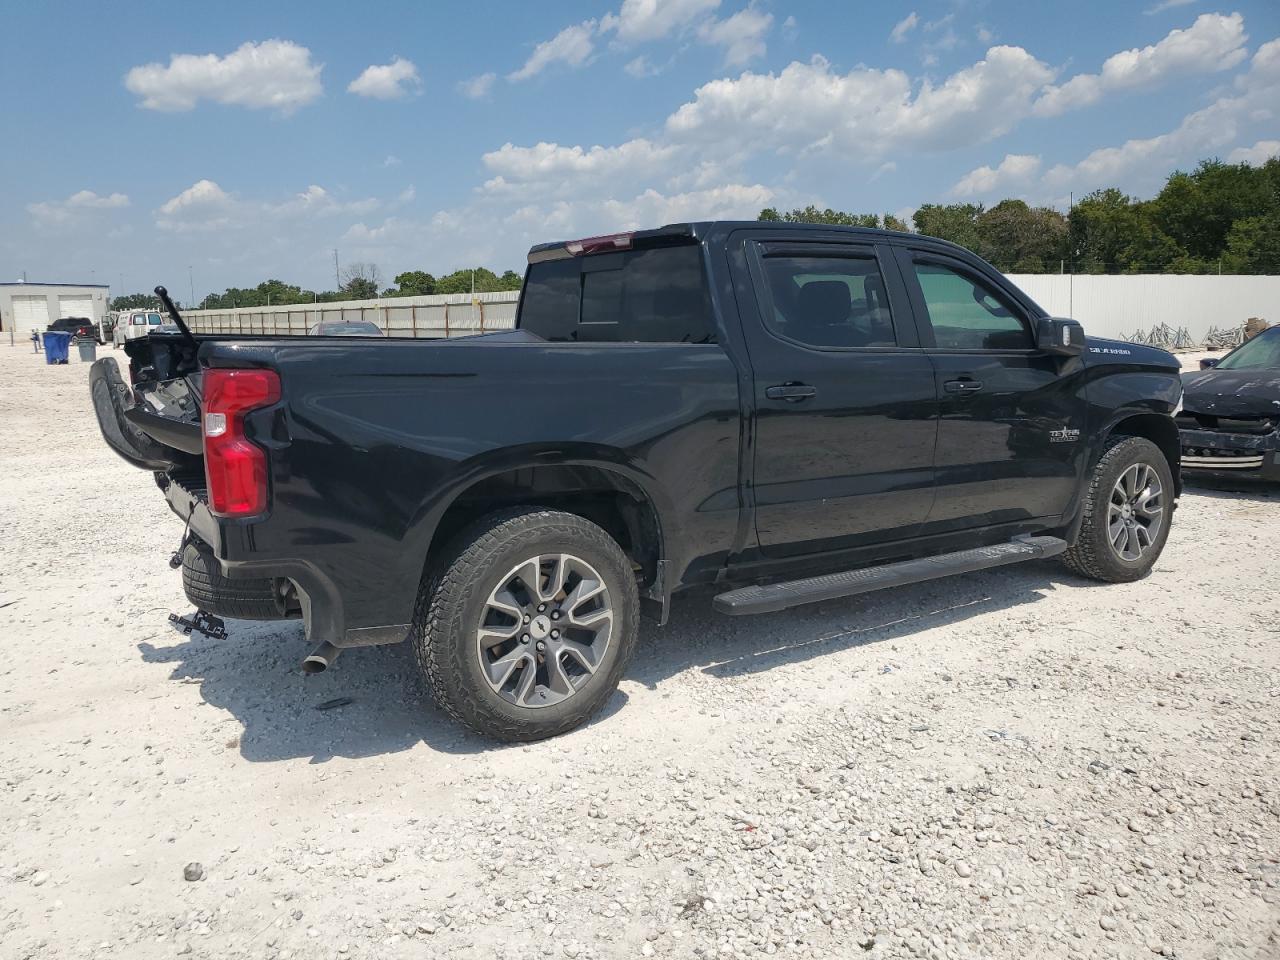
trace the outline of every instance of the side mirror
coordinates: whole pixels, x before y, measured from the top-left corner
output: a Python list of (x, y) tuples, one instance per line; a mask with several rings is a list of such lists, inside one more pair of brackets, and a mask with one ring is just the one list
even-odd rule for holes
[(1199, 361), (1199, 366), (1201, 370), (1209, 369), (1217, 366), (1219, 358), (1204, 358)]
[(1043, 352), (1060, 356), (1078, 356), (1084, 351), (1085, 337), (1083, 326), (1075, 320), (1062, 318), (1041, 318), (1037, 325), (1037, 348)]

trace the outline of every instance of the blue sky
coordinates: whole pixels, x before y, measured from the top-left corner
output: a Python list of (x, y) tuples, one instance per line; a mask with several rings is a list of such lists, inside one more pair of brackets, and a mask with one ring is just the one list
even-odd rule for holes
[(763, 206), (819, 205), (906, 215), (923, 202), (991, 202), (1007, 195), (1065, 207), (1068, 196), (1108, 185), (1149, 197), (1169, 170), (1208, 155), (1255, 162), (1280, 151), (1280, 7), (1272, 0), (1217, 5), (1199, 0), (1057, 4), (965, 0), (888, 4), (786, 0), (626, 0), (530, 3), (224, 3), (217, 5), (76, 2), (11, 5), (5, 17), (6, 49), (0, 60), (0, 184), (0, 278), (104, 282), (133, 291), (163, 282), (186, 297), (190, 266), (197, 294), (274, 277), (321, 290), (333, 286), (333, 259), (376, 262), (386, 281), (404, 269), (444, 272), (475, 263), (520, 270), (530, 243), (687, 219), (753, 216)]

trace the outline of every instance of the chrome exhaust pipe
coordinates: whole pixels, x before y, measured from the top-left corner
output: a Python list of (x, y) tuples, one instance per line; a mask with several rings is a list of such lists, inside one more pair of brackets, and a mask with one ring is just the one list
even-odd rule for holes
[(317, 646), (303, 661), (301, 667), (303, 672), (309, 675), (321, 673), (330, 667), (342, 651), (331, 643), (326, 641)]

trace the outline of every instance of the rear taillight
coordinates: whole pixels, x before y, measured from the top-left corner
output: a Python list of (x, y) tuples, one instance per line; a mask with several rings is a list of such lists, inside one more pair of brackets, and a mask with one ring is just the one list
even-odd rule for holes
[(279, 376), (273, 371), (262, 369), (207, 369), (203, 375), (203, 445), (210, 511), (217, 516), (230, 517), (252, 516), (265, 512), (268, 504), (268, 477), (266, 452), (247, 438), (244, 431), (244, 415), (250, 411), (276, 403), (281, 397)]

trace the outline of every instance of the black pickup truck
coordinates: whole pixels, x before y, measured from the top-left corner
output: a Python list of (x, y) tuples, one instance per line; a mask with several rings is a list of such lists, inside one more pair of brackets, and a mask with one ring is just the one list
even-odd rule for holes
[(582, 724), (611, 696), (632, 651), (642, 608), (664, 621), (673, 595), (696, 584), (719, 584), (715, 608), (727, 615), (757, 613), (1061, 553), (1073, 572), (1112, 583), (1145, 576), (1165, 544), (1180, 483), (1177, 413), (1181, 392), (1178, 361), (1161, 349), (1085, 338), (1079, 324), (1047, 314), (978, 256), (951, 244), (902, 232), (716, 221), (533, 247), (514, 331), (447, 340), (191, 335), (183, 326), (128, 342), (131, 387), (110, 359), (93, 366), (92, 395), (105, 440), (128, 461), (150, 472), (187, 529), (180, 553), (188, 598), (212, 615), (260, 619), (300, 617), (315, 648), (303, 669), (324, 669), (343, 647), (411, 641), (434, 697), (450, 714), (485, 734), (511, 741), (548, 737)]

